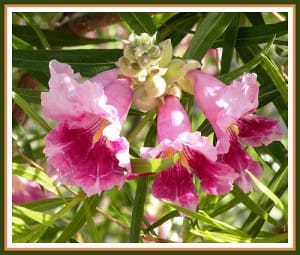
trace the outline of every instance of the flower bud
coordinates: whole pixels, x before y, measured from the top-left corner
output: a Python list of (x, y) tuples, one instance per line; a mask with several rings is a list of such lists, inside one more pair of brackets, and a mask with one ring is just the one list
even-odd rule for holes
[(164, 93), (166, 89), (166, 82), (162, 77), (158, 76), (152, 76), (146, 81), (144, 87), (146, 92), (148, 96), (153, 97), (158, 97), (164, 94)]
[(180, 80), (185, 77), (186, 72), (185, 67), (185, 63), (183, 60), (179, 59), (172, 59), (168, 66), (168, 70), (164, 77), (169, 82), (167, 83), (172, 83)]
[(193, 95), (194, 94), (193, 89), (193, 85), (191, 81), (187, 78), (186, 78), (179, 80), (177, 83), (183, 91), (187, 92), (188, 93)]
[(166, 94), (175, 96), (179, 98), (181, 97), (182, 92), (179, 86), (174, 85), (170, 85), (170, 87), (169, 85), (165, 93)]
[(149, 49), (148, 53), (150, 58), (153, 59), (159, 59), (161, 56), (161, 51), (159, 46), (155, 45), (154, 45)]
[(201, 64), (197, 61), (192, 59), (189, 59), (184, 61), (185, 63), (185, 67), (186, 73), (192, 70), (194, 70), (200, 68), (201, 68)]
[(139, 66), (143, 67), (144, 68), (148, 68), (146, 67), (150, 66), (151, 62), (150, 59), (147, 54), (143, 54), (142, 56), (138, 57), (138, 60), (137, 58)]
[(124, 56), (128, 59), (132, 61), (136, 61), (135, 52), (135, 47), (129, 44), (130, 45), (126, 44), (128, 45), (124, 45)]
[(173, 49), (170, 38), (169, 40), (168, 38), (167, 40), (163, 41), (160, 44), (159, 42), (159, 46), (161, 53), (161, 55), (159, 63), (160, 68), (161, 67), (166, 67), (171, 60), (173, 55)]
[(134, 96), (133, 100), (135, 105), (139, 110), (144, 111), (148, 111), (152, 109), (158, 105), (159, 101), (157, 98), (151, 97), (148, 96), (145, 91), (144, 88), (140, 87), (140, 88), (136, 90)]

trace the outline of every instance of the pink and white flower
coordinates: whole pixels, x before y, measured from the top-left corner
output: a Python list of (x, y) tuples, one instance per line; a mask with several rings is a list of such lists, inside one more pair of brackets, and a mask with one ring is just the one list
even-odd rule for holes
[(244, 74), (239, 81), (235, 81), (230, 85), (226, 86), (223, 82), (210, 75), (197, 70), (189, 72), (189, 77), (193, 84), (195, 100), (211, 124), (217, 136), (217, 142), (216, 146), (218, 153), (218, 160), (223, 163), (231, 166), (239, 174), (239, 178), (234, 181), (243, 191), (247, 192), (253, 190), (253, 184), (250, 177), (247, 174), (245, 170), (252, 172), (258, 179), (262, 173), (260, 165), (251, 159), (247, 152), (243, 150), (240, 144), (255, 146), (267, 145), (276, 140), (281, 140), (282, 132), (278, 121), (254, 114), (258, 105), (258, 94), (259, 88), (256, 81), (256, 74)]
[(81, 187), (89, 196), (111, 188), (115, 185), (121, 187), (125, 181), (127, 176), (131, 172), (129, 156), (129, 145), (126, 138), (120, 136), (121, 126), (126, 118), (132, 100), (133, 92), (129, 80), (124, 78), (118, 78), (118, 70), (114, 69), (103, 72), (88, 80), (83, 80), (78, 73), (76, 75), (69, 65), (60, 63), (54, 59), (50, 63), (50, 69), (49, 92), (43, 92), (41, 96), (42, 108), (44, 115), (59, 123), (46, 137), (46, 145), (44, 152), (48, 158), (49, 165), (57, 171), (60, 178), (63, 183)]
[(191, 125), (188, 116), (177, 97), (169, 95), (165, 97), (164, 103), (160, 107), (158, 112), (157, 129), (159, 145), (154, 148), (149, 148), (145, 147), (141, 149), (142, 158), (148, 158), (167, 157), (177, 153), (181, 154), (179, 160), (171, 167), (158, 173), (152, 185), (153, 194), (156, 198), (168, 200), (194, 211), (199, 201), (193, 181), (193, 174), (200, 179), (202, 188), (206, 193), (216, 195), (225, 194), (231, 190), (233, 182), (238, 176), (230, 166), (216, 161), (217, 159), (217, 152), (210, 142), (207, 137), (202, 136), (199, 132), (191, 132)]

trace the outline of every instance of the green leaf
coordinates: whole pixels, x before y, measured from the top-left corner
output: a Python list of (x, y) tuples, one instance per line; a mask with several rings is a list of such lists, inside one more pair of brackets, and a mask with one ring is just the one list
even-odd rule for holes
[[(81, 228), (84, 224), (85, 224), (86, 220), (84, 209), (82, 206), (76, 213), (73, 217), (71, 221), (69, 223), (64, 229), (60, 236), (56, 239), (55, 243), (62, 243), (66, 242), (72, 238)], [(95, 212), (95, 209), (102, 197), (103, 196), (94, 195), (94, 196), (87, 198), (90, 210), (91, 210), (92, 216)]]
[(176, 163), (179, 158), (179, 153), (177, 153), (173, 155), (173, 156), (165, 158), (146, 159), (138, 158), (133, 158), (130, 160), (131, 162), (132, 171), (135, 173), (156, 173), (165, 169), (171, 166), (175, 163)]
[(38, 71), (48, 73), (49, 71), (49, 61), (55, 59), (58, 61), (65, 63), (70, 64), (75, 71), (75, 72), (79, 72), (84, 76), (92, 76), (97, 74), (105, 70), (110, 69), (115, 67), (115, 64), (122, 55), (122, 50), (112, 49), (101, 49), (97, 50), (47, 50), (49, 51), (41, 50), (13, 50), (13, 66), (33, 71)]
[[(274, 36), (278, 37), (284, 35), (288, 33), (288, 22), (286, 21), (284, 22), (280, 22), (275, 24), (271, 24), (261, 25), (249, 27), (241, 27), (239, 28), (236, 40), (235, 47), (243, 47), (265, 43), (271, 40)], [(215, 48), (222, 47), (224, 38), (223, 35), (216, 40), (212, 46), (212, 48)], [(274, 43), (277, 44), (281, 44), (286, 45), (286, 42), (281, 42), (275, 39)]]
[(172, 211), (167, 214), (163, 216), (158, 220), (145, 229), (146, 232), (148, 232), (153, 229), (158, 227), (167, 221), (174, 218), (175, 217), (181, 216), (180, 215), (177, 210), (174, 210)]
[(271, 59), (264, 55), (262, 55), (262, 62), (261, 64), (262, 66), (273, 82), (275, 86), (279, 92), (283, 100), (287, 105), (288, 103), (288, 88), (286, 83), (278, 68)]
[(286, 242), (288, 239), (288, 235), (287, 233), (279, 234), (268, 236), (253, 238), (236, 235), (225, 233), (219, 232), (215, 232), (204, 230), (192, 229), (190, 232), (194, 234), (202, 237), (213, 242), (222, 243), (271, 243)]
[(99, 234), (97, 229), (93, 218), (93, 214), (91, 211), (91, 209), (95, 212), (95, 207), (93, 208), (90, 208), (90, 202), (86, 199), (83, 203), (83, 205), (85, 216), (87, 222), (88, 228), (90, 232), (90, 236), (93, 242), (96, 243), (100, 243), (101, 241), (99, 237)]
[(12, 166), (12, 173), (27, 179), (38, 183), (46, 189), (58, 195), (57, 187), (53, 184), (53, 182), (50, 177), (39, 169), (33, 167), (25, 166), (21, 164), (15, 163), (13, 161)]
[(12, 91), (12, 96), (14, 100), (24, 111), (33, 121), (41, 127), (47, 132), (49, 132), (51, 129), (47, 123), (38, 115), (34, 109), (32, 109), (31, 105), (26, 101), (19, 95), (16, 92)]
[(167, 203), (169, 204), (176, 209), (188, 216), (195, 219), (199, 220), (199, 222), (201, 222), (209, 224), (211, 226), (223, 231), (227, 233), (231, 233), (237, 235), (245, 237), (249, 237), (250, 236), (246, 233), (230, 225), (219, 220), (213, 218), (203, 211), (195, 212), (183, 207), (176, 205), (177, 204)]
[[(104, 39), (106, 38), (101, 38), (93, 39), (66, 33), (55, 30), (39, 29), (42, 31), (52, 48), (62, 47), (63, 46), (76, 46), (85, 45), (98, 44), (116, 41), (110, 38)], [(25, 42), (29, 45), (33, 45), (39, 48), (43, 47), (43, 46), (40, 40), (36, 35), (32, 33), (32, 29), (27, 26), (22, 26), (13, 24), (12, 27), (13, 38), (14, 36)]]
[(236, 42), (237, 35), (240, 17), (240, 15), (236, 15), (233, 19), (231, 23), (228, 27), (224, 33), (223, 47), (221, 63), (221, 69), (220, 74), (224, 74), (229, 72), (231, 65), (231, 64), (233, 57), (234, 49)]
[(250, 171), (246, 170), (246, 171), (258, 189), (273, 201), (275, 206), (276, 206), (282, 211), (286, 218), (287, 218), (287, 210), (279, 198), (265, 185), (254, 176)]
[(41, 93), (42, 91), (35, 90), (33, 89), (15, 88), (12, 90), (14, 91), (23, 98), (29, 103), (36, 104), (40, 105), (41, 103)]
[(144, 208), (146, 199), (148, 183), (148, 178), (146, 177), (138, 177), (137, 180), (137, 185), (136, 194), (133, 205), (132, 211), (131, 224), (130, 231), (129, 242), (134, 243), (138, 243), (139, 241), (140, 234), (142, 221), (144, 216)]
[(278, 221), (273, 218), (261, 207), (255, 202), (246, 195), (240, 188), (235, 185), (232, 191), (231, 192), (237, 199), (253, 212), (259, 216), (266, 221), (276, 226), (281, 228), (282, 226)]
[(172, 43), (173, 47), (174, 47), (179, 44), (182, 39), (188, 34), (199, 19), (200, 15), (199, 13), (178, 13), (171, 18), (165, 23), (164, 23), (159, 27), (158, 32), (158, 36), (161, 40), (170, 39)]
[(43, 32), (40, 28), (39, 26), (30, 15), (28, 15), (25, 13), (18, 13), (25, 21), (34, 31), (41, 42), (41, 45), (42, 43), (44, 49), (49, 49), (51, 48), (50, 45), (47, 40)]
[(275, 35), (268, 43), (263, 50), (254, 56), (251, 60), (240, 67), (228, 73), (218, 76), (218, 80), (219, 79), (225, 83), (229, 83), (240, 76), (241, 75), (246, 72), (248, 72), (252, 70), (257, 66), (263, 61), (263, 56), (269, 52), (273, 43), (275, 39)]
[(19, 124), (15, 119), (16, 118), (12, 118), (12, 128), (13, 126), (12, 132), (12, 136), (15, 142), (22, 152), (27, 156), (32, 159), (34, 158), (32, 149), (26, 133), (22, 125)]
[(42, 235), (44, 234), (47, 229), (47, 226), (41, 225), (40, 224), (38, 225), (31, 226), (23, 230), (22, 232), (13, 234), (12, 239), (14, 243), (33, 243), (39, 240)]
[(12, 35), (12, 45), (13, 49), (25, 49), (29, 50), (30, 48), (32, 51), (33, 47), (30, 44), (18, 37), (14, 35)]
[(12, 212), (14, 216), (18, 216), (23, 218), (24, 216), (43, 225), (48, 226), (50, 226), (49, 221), (50, 223), (51, 216), (52, 215), (36, 211), (20, 206), (16, 205), (13, 205), (12, 208)]
[(133, 31), (136, 34), (147, 33), (152, 36), (156, 31), (156, 27), (152, 20), (152, 19), (148, 13), (137, 12), (125, 13), (127, 12), (121, 13), (123, 12), (119, 13), (123, 20), (127, 21), (126, 22)]
[(202, 59), (205, 54), (212, 46), (214, 42), (226, 29), (235, 15), (232, 13), (222, 12), (224, 13), (208, 13), (207, 15), (198, 27), (196, 32), (191, 40), (190, 45), (186, 52), (184, 56), (185, 59)]
[(72, 197), (65, 197), (61, 198), (52, 198), (40, 200), (35, 201), (24, 204), (22, 206), (29, 209), (42, 212), (51, 210), (66, 204), (67, 203), (69, 203), (72, 199)]
[(262, 14), (263, 13), (257, 12), (245, 12), (244, 14), (246, 15), (250, 22), (254, 25), (262, 25), (264, 24), (264, 20)]

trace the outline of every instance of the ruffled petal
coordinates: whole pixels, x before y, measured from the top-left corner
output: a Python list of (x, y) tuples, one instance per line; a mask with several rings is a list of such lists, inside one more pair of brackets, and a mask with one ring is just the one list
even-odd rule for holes
[(239, 133), (238, 135), (240, 143), (250, 146), (256, 146), (267, 145), (274, 141), (281, 139), (282, 135), (282, 131), (279, 122), (275, 120), (257, 115), (249, 114), (238, 120), (237, 125), (239, 129)]
[(160, 105), (158, 113), (157, 128), (158, 141), (160, 142), (165, 139), (168, 139), (172, 141), (176, 139), (181, 133), (186, 132), (191, 132), (191, 126), (190, 121), (186, 112), (182, 106), (178, 98), (174, 96), (166, 96), (164, 102)]
[(154, 196), (159, 199), (164, 199), (194, 211), (199, 201), (199, 198), (195, 190), (192, 178), (192, 174), (188, 172), (188, 170), (179, 163), (177, 163), (168, 169), (158, 173), (153, 183), (152, 187), (152, 191)]
[[(129, 161), (129, 146), (126, 139), (121, 137), (117, 140), (111, 141), (103, 136), (98, 138), (95, 142), (94, 136), (95, 134), (95, 128), (85, 129), (77, 129), (71, 128), (65, 123), (61, 123), (46, 136), (46, 145), (44, 152), (48, 158), (49, 164), (59, 172), (60, 179), (63, 183), (81, 187), (86, 192), (88, 196), (98, 193), (104, 190), (110, 189), (114, 186), (122, 186), (127, 176), (131, 171)], [(127, 167), (127, 172), (123, 170)]]
[(251, 178), (246, 171), (247, 170), (251, 173), (258, 178), (260, 178), (262, 174), (262, 170), (260, 164), (252, 159), (247, 153), (241, 146), (238, 141), (236, 136), (232, 134), (231, 139), (231, 145), (228, 153), (224, 154), (218, 156), (218, 161), (231, 166), (239, 176), (234, 182), (245, 192), (249, 192), (253, 190), (254, 184), (251, 179)]
[(230, 166), (219, 162), (211, 161), (200, 152), (186, 147), (184, 150), (184, 155), (187, 160), (189, 166), (200, 180), (203, 191), (209, 194), (216, 195), (222, 195), (227, 193), (231, 191), (233, 186), (234, 181), (238, 176)]
[(213, 127), (218, 138), (217, 147), (219, 153), (226, 153), (229, 148), (229, 139), (227, 131), (231, 124), (235, 124), (237, 120), (244, 115), (254, 111), (258, 104), (258, 87), (256, 81), (256, 74), (244, 74), (239, 81), (234, 81), (229, 87), (211, 75), (203, 73), (197, 70), (189, 72), (189, 76), (192, 82), (196, 101), (199, 106)]
[(107, 119), (110, 122), (115, 123), (119, 122), (117, 109), (111, 105), (107, 104), (107, 98), (101, 84), (95, 83), (88, 80), (82, 82), (79, 74), (74, 74), (74, 72), (69, 65), (61, 63), (55, 60), (51, 60), (49, 65), (50, 69), (49, 92), (41, 92), (41, 102), (43, 114), (53, 120), (61, 122), (64, 121), (68, 121), (69, 125), (74, 127), (85, 128), (95, 121), (99, 117)]
[(113, 106), (117, 111), (120, 122), (123, 123), (126, 118), (132, 101), (133, 95), (133, 90), (130, 84), (130, 80), (126, 78), (118, 78), (119, 70), (117, 69), (112, 69), (98, 74), (89, 80), (89, 81), (102, 85), (104, 89), (104, 92), (107, 98), (107, 104)]

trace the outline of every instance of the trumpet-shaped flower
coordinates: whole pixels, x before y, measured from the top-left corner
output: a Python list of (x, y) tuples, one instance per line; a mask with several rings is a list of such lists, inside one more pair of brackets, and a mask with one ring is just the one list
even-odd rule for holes
[(258, 106), (258, 93), (259, 89), (256, 80), (256, 74), (244, 74), (239, 81), (235, 81), (229, 86), (212, 76), (196, 70), (189, 72), (189, 77), (192, 81), (194, 90), (195, 100), (213, 127), (218, 139), (217, 144), (218, 153), (227, 153), (230, 146), (230, 128), (237, 133), (239, 141), (248, 145), (257, 146), (264, 144), (267, 145), (273, 141), (281, 139), (282, 133), (278, 121), (253, 114)]
[(78, 73), (76, 75), (69, 65), (60, 63), (54, 60), (50, 62), (50, 70), (49, 91), (42, 93), (41, 97), (43, 110), (44, 115), (59, 123), (46, 137), (46, 145), (44, 152), (48, 158), (49, 163), (58, 173), (60, 179), (63, 183), (81, 187), (89, 196), (111, 188), (115, 185), (121, 187), (126, 179), (126, 177), (131, 171), (129, 157), (129, 146), (127, 141), (124, 137), (120, 137), (121, 126), (127, 115), (131, 102), (133, 94), (128, 79), (121, 79), (117, 77), (118, 73), (117, 69), (110, 70), (99, 74), (89, 80), (83, 80)]
[(177, 97), (169, 95), (165, 97), (164, 103), (159, 108), (157, 124), (158, 139), (159, 145), (154, 148), (149, 148), (145, 147), (141, 149), (142, 156), (145, 158), (167, 157), (179, 152), (179, 160), (171, 167), (158, 173), (153, 183), (152, 187), (154, 196), (160, 199), (166, 199), (194, 211), (199, 200), (192, 178), (194, 173), (201, 181), (202, 188), (206, 193), (216, 195), (224, 194), (228, 192), (232, 189), (232, 183), (238, 176), (230, 166), (216, 161), (217, 159), (217, 152), (207, 138), (203, 136), (198, 132), (191, 133), (191, 125), (184, 109), (180, 103)]
[(244, 74), (239, 81), (235, 81), (228, 86), (212, 76), (198, 71), (191, 71), (189, 75), (194, 87), (195, 100), (211, 124), (218, 138), (217, 142), (218, 158), (220, 162), (230, 165), (241, 176), (234, 181), (243, 191), (247, 192), (253, 190), (253, 184), (246, 170), (250, 171), (257, 177), (261, 177), (261, 168), (259, 164), (251, 159), (247, 152), (242, 149), (240, 143), (247, 145), (254, 146), (267, 145), (273, 141), (281, 139), (282, 133), (278, 121), (268, 118), (253, 114), (258, 106), (258, 86), (256, 82), (256, 74)]

